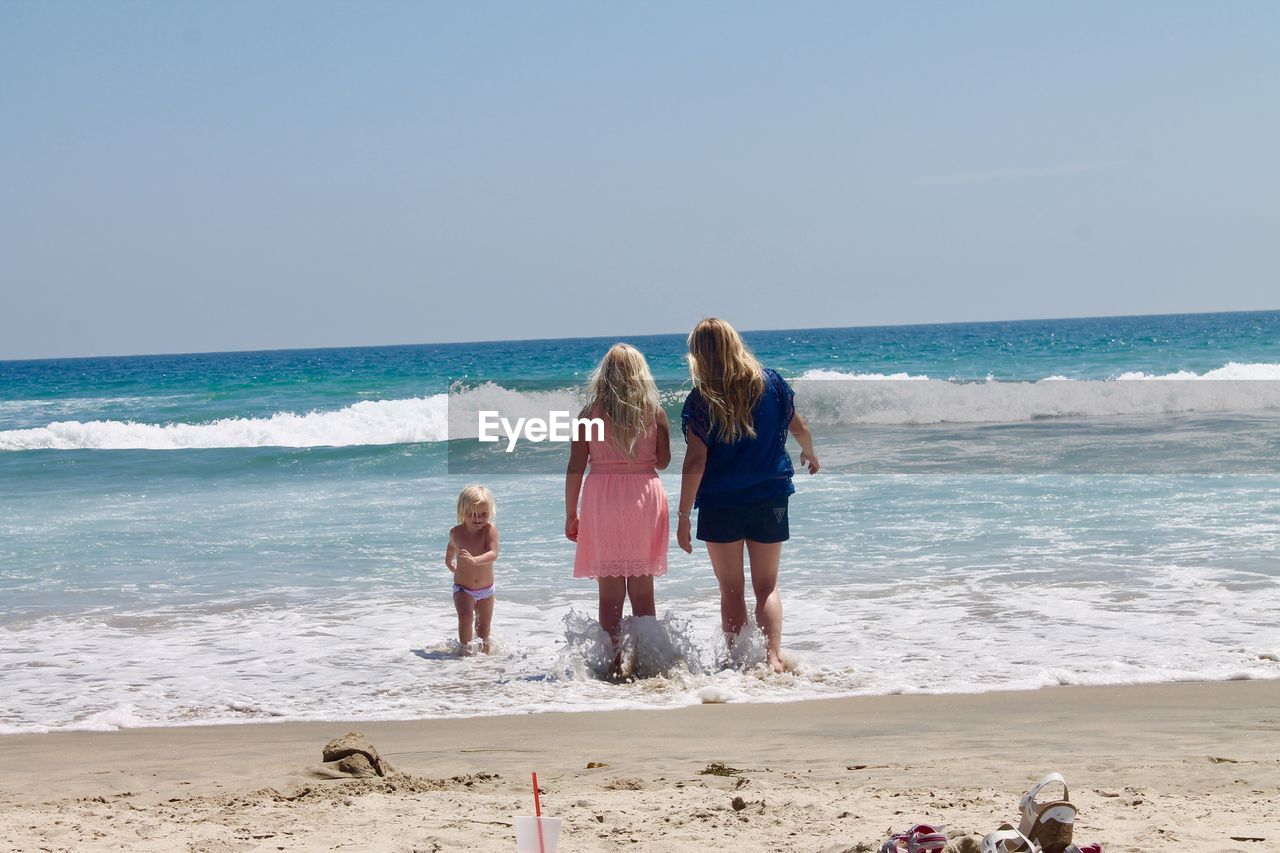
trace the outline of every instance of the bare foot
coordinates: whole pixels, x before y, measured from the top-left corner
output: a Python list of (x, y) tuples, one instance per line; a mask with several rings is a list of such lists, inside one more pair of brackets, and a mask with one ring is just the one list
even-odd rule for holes
[(778, 652), (770, 650), (767, 656), (767, 667), (774, 673), (783, 673), (786, 669)]

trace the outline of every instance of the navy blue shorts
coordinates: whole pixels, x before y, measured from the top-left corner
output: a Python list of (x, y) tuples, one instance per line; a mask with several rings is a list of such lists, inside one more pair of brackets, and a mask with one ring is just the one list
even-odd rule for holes
[(745, 539), (761, 543), (779, 543), (789, 540), (788, 497), (783, 496), (766, 502), (720, 508), (703, 507), (698, 510), (696, 538), (702, 541), (718, 543), (728, 543)]

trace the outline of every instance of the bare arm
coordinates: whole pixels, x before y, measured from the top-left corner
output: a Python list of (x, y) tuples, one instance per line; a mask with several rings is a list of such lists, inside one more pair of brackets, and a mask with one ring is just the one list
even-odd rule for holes
[(671, 459), (670, 432), (669, 422), (665, 411), (659, 408), (657, 418), (657, 446), (656, 451), (657, 455), (656, 468), (664, 471), (669, 465)]
[(687, 553), (692, 553), (691, 524), (691, 513), (706, 465), (707, 449), (703, 441), (690, 432), (682, 470), (681, 489), (678, 507), (679, 515), (677, 529), (677, 540), (680, 547)]
[(589, 457), (589, 443), (585, 440), (574, 439), (571, 444), (570, 456), (566, 472), (565, 489), (565, 536), (571, 541), (577, 541), (578, 521), (577, 509), (582, 484)]
[(469, 559), (476, 565), (490, 565), (494, 563), (499, 555), (499, 541), (498, 530), (495, 524), (490, 523), (485, 545), (486, 549), (485, 552), (477, 555), (470, 555)]
[(444, 562), (447, 568), (452, 572), (456, 572), (456, 559), (458, 555), (458, 550), (455, 544), (451, 532), (446, 550)]
[(817, 473), (820, 467), (818, 459), (814, 450), (812, 436), (807, 424), (797, 411), (793, 416), (789, 428), (790, 433), (799, 443), (801, 450), (800, 462), (802, 467), (807, 467), (811, 475)]
[(489, 524), (489, 533), (485, 533), (484, 548), (484, 553), (477, 553), (473, 555), (464, 548), (458, 550), (458, 562), (466, 561), (467, 566), (492, 566), (498, 559), (498, 524)]

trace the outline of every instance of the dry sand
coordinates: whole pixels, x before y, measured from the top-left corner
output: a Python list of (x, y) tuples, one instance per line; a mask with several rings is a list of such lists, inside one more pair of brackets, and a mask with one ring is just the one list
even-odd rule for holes
[[(945, 824), (957, 851), (1016, 815), (1018, 798), (1044, 771), (1064, 772), (1078, 807), (1077, 842), (1101, 841), (1107, 851), (1280, 851), (1280, 681), (1063, 689), (965, 696), (889, 696), (783, 704), (713, 705), (666, 711), (536, 715), (459, 720), (258, 724), (0, 737), (6, 772), (0, 776), (0, 849), (198, 851), (285, 850), (514, 850), (511, 816), (531, 810), (530, 770), (538, 770), (545, 812), (565, 818), (561, 850), (875, 851), (887, 833), (923, 819)], [(327, 780), (314, 775), (323, 743), (352, 729), (361, 732), (406, 775), (376, 780)], [(733, 769), (729, 776), (702, 773), (714, 762)]]

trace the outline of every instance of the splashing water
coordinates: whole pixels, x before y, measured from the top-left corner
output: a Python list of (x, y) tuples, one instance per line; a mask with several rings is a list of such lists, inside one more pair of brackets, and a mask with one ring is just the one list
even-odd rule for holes
[(623, 619), (616, 644), (596, 620), (576, 610), (571, 610), (565, 617), (565, 647), (556, 663), (556, 672), (569, 680), (595, 679), (605, 681), (701, 676), (709, 673), (695, 641), (690, 621), (670, 614), (661, 618), (628, 616)]
[(768, 649), (767, 639), (756, 623), (753, 617), (749, 615), (747, 621), (737, 634), (727, 635), (720, 631), (713, 635), (714, 656), (719, 670), (730, 670), (744, 671), (766, 666)]
[(661, 617), (629, 617), (624, 620), (622, 628), (622, 644), (624, 652), (624, 667), (629, 655), (631, 672), (636, 678), (649, 678), (674, 674), (704, 675), (707, 671), (694, 640), (690, 621), (674, 615)]

